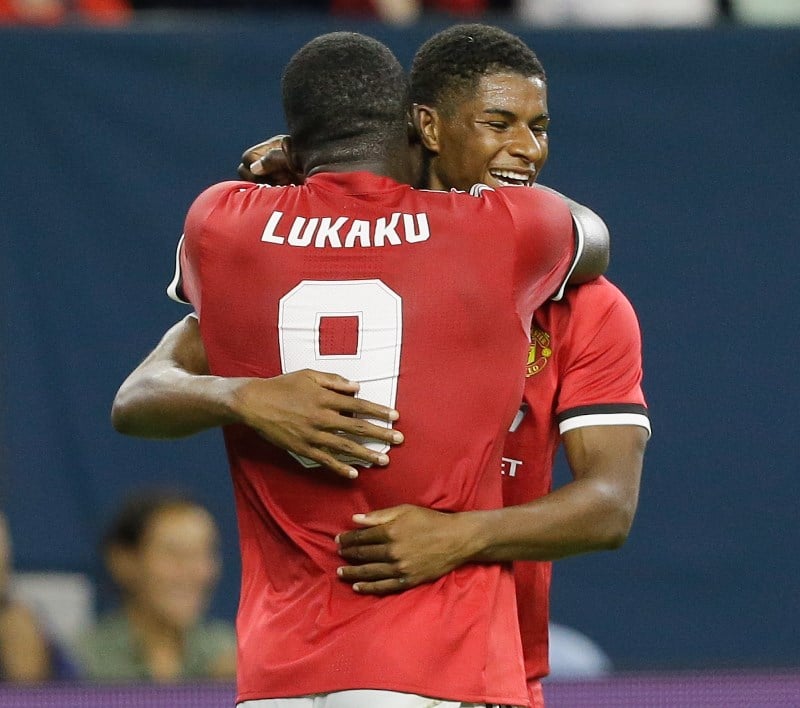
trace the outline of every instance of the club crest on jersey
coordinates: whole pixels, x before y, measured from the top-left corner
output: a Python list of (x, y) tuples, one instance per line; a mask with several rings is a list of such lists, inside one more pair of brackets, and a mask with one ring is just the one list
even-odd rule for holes
[(543, 330), (534, 327), (531, 331), (531, 342), (526, 367), (526, 377), (530, 377), (540, 372), (545, 366), (552, 355), (551, 338), (549, 334)]

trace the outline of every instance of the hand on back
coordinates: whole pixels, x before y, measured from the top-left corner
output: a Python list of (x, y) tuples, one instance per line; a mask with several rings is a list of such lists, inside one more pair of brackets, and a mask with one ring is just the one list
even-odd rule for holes
[(389, 463), (388, 455), (371, 450), (349, 437), (365, 438), (390, 444), (398, 444), (404, 440), (399, 431), (373, 424), (364, 418), (390, 422), (398, 419), (397, 411), (356, 397), (359, 385), (338, 375), (306, 369), (268, 379), (245, 379), (235, 392), (235, 406), (239, 420), (255, 430), (263, 437), (278, 447), (312, 460), (342, 476), (354, 479), (358, 474), (354, 467), (338, 458), (344, 456), (383, 467)]

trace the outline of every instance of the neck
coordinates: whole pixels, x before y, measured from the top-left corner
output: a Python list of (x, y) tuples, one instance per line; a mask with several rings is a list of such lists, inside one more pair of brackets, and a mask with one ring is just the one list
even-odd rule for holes
[(314, 166), (306, 172), (306, 176), (328, 172), (353, 172), (364, 171), (380, 176), (388, 177), (402, 183), (414, 184), (414, 177), (411, 168), (405, 161), (401, 163), (376, 160), (365, 160), (361, 161), (333, 162), (324, 163)]
[(158, 617), (141, 606), (131, 602), (125, 609), (125, 613), (131, 626), (131, 630), (139, 647), (145, 662), (154, 679), (159, 680), (172, 680), (179, 676), (183, 665), (184, 643), (184, 632), (173, 626), (166, 624)]
[(436, 155), (425, 151), (423, 159), (423, 182), (427, 189), (439, 191), (449, 191), (450, 185), (446, 184), (441, 178), (438, 172), (438, 159)]

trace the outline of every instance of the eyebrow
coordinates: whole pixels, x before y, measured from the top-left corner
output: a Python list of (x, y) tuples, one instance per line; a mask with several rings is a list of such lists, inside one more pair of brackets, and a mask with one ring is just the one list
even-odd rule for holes
[(484, 114), (496, 114), (501, 115), (507, 118), (515, 118), (518, 116), (513, 112), (505, 109), (497, 108), (488, 108), (483, 111)]
[[(518, 117), (515, 112), (499, 108), (488, 108), (483, 111), (483, 114), (495, 114), (500, 115), (509, 119), (517, 119)], [(550, 122), (550, 115), (547, 113), (543, 113), (535, 117), (534, 122), (545, 120)]]

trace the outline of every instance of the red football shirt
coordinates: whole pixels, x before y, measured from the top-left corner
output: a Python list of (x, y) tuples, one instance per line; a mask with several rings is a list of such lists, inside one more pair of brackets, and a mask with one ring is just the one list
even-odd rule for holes
[[(575, 428), (593, 425), (638, 425), (651, 430), (641, 385), (642, 375), (641, 340), (638, 322), (632, 306), (618, 288), (603, 277), (581, 286), (567, 288), (561, 302), (549, 301), (537, 310), (533, 318), (523, 406), (506, 440), (503, 456), (504, 504), (508, 506), (526, 503), (547, 494), (552, 487), (552, 469), (561, 434)], [(551, 563), (525, 561), (514, 564), (519, 616), (528, 681), (534, 681), (548, 674), (548, 624)]]
[(559, 198), (538, 190), (477, 188), (474, 194), (420, 191), (367, 173), (313, 175), (302, 187), (265, 188), (239, 182), (219, 184), (203, 193), (189, 210), (181, 255), (181, 288), (196, 309), (211, 371), (222, 376), (271, 376), (307, 367), (335, 372), (362, 382), (361, 396), (399, 408), (406, 442), (393, 450), (389, 468), (365, 470), (355, 482), (308, 469), (243, 426), (230, 426), (225, 435), (237, 506), (243, 571), (237, 627), (239, 647), (238, 700), (294, 696), (350, 689), (386, 689), (472, 702), (524, 704), (526, 694), (511, 569), (500, 564), (466, 566), (431, 584), (385, 598), (360, 596), (338, 578), (334, 535), (351, 527), (353, 513), (405, 503), (449, 511), (496, 508), (503, 502), (498, 474), (503, 440), (520, 402), (531, 314), (566, 276), (575, 248), (570, 212)]

